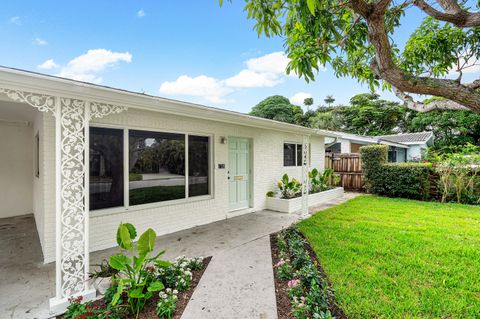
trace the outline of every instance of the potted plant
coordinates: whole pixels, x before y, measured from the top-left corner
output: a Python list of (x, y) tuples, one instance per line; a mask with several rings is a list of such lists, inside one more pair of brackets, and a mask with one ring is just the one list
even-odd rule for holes
[(89, 274), (89, 276), (95, 289), (101, 294), (105, 294), (106, 290), (111, 287), (112, 281), (118, 273), (119, 271), (115, 269), (109, 264), (108, 260), (104, 259), (101, 263), (93, 266), (97, 266), (97, 270)]

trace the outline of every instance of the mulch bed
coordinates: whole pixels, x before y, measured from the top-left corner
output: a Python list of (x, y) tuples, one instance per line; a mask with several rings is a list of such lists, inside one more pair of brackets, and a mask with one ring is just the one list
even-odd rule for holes
[[(205, 271), (212, 258), (211, 256), (203, 259), (203, 268), (200, 270), (192, 272), (192, 277), (191, 284), (188, 290), (178, 293), (178, 297), (176, 310), (173, 319), (180, 319), (194, 291)], [(157, 303), (159, 298), (158, 294), (154, 294), (154, 295), (146, 304), (142, 312), (139, 314), (138, 319), (159, 319), (155, 311)], [(104, 301), (103, 298), (93, 302), (93, 305), (97, 307), (103, 308), (107, 307)], [(127, 315), (124, 319), (134, 319), (137, 318), (133, 315)], [(57, 318), (61, 319), (63, 316)]]
[[(275, 286), (277, 309), (277, 313), (278, 319), (295, 319), (291, 310), (291, 301), (288, 295), (288, 280), (283, 280), (279, 278), (276, 269), (273, 269)], [(275, 233), (270, 235), (270, 240), (272, 260), (272, 267), (277, 264), (280, 260), (276, 237), (277, 233)], [(322, 277), (327, 278), (325, 273), (315, 253), (307, 241), (305, 247), (320, 273)], [(338, 319), (348, 319), (341, 308), (334, 301), (329, 304), (329, 309), (333, 316)], [(327, 280), (328, 283), (331, 287), (331, 283)]]

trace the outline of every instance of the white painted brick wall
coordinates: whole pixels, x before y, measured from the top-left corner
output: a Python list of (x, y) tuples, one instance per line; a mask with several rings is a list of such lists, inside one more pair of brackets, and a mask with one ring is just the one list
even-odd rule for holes
[[(90, 250), (94, 251), (116, 246), (115, 238), (116, 230), (120, 222), (132, 222), (141, 233), (150, 226), (156, 231), (157, 235), (161, 235), (224, 219), (228, 216), (228, 192), (227, 169), (217, 169), (219, 163), (228, 165), (228, 145), (220, 144), (220, 137), (236, 136), (240, 137), (251, 138), (253, 142), (253, 210), (260, 210), (266, 207), (266, 192), (273, 189), (276, 183), (284, 173), (301, 179), (301, 167), (283, 167), (283, 141), (302, 142), (302, 136), (282, 132), (196, 119), (167, 114), (131, 109), (131, 110), (96, 121), (91, 124), (122, 128), (163, 130), (193, 133), (213, 134), (214, 174), (213, 184), (214, 188), (212, 199), (193, 201), (180, 204), (170, 205), (163, 203), (157, 207), (140, 208), (130, 207), (128, 211), (124, 210), (110, 214), (98, 213), (94, 211), (90, 213)], [(45, 127), (51, 135), (51, 143), (45, 143), (46, 153), (52, 156), (46, 155), (45, 174), (49, 169), (48, 188), (48, 197), (45, 201), (45, 221), (44, 250), (45, 262), (54, 261), (55, 252), (54, 187), (55, 182), (54, 171), (54, 134), (50, 130), (50, 119)], [(323, 137), (313, 137), (311, 141), (311, 156), (312, 166), (324, 170), (324, 142)]]

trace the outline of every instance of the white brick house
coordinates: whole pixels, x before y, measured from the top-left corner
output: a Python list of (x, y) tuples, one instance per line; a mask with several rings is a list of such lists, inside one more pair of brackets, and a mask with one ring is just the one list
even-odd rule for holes
[(150, 226), (160, 235), (263, 209), (266, 204), (266, 195), (285, 172), (301, 180), (310, 167), (324, 169), (325, 132), (218, 109), (13, 69), (0, 68), (0, 130), (2, 151), (0, 157), (0, 218), (33, 213), (45, 263), (56, 262), (56, 294), (50, 302), (52, 310), (64, 308), (69, 296), (79, 294), (91, 299), (95, 294), (84, 280), (88, 273), (89, 252), (115, 246), (115, 232), (120, 222), (133, 222), (140, 232)]

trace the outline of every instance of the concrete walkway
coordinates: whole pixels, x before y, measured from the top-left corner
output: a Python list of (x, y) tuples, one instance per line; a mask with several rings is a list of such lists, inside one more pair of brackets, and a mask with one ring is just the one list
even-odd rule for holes
[[(213, 256), (212, 260), (185, 310), (183, 318), (276, 318), (276, 306), (269, 240), (269, 235), (289, 226), (299, 218), (299, 214), (285, 214), (268, 211), (261, 211), (158, 237), (156, 245), (157, 250), (168, 249), (163, 258), (171, 260), (180, 255), (193, 256)], [(48, 318), (48, 299), (54, 295), (55, 272), (54, 263), (43, 265), (40, 247), (32, 215), (0, 219), (0, 283), (0, 319), (7, 318), (41, 319)], [(117, 247), (90, 254), (92, 264), (99, 263), (102, 259), (118, 252)], [(358, 194), (346, 193), (344, 197), (311, 209), (317, 211), (337, 204), (353, 197)]]
[[(269, 235), (273, 232), (267, 231), (260, 237), (214, 255), (209, 265), (184, 312), (182, 319), (242, 318), (258, 318), (262, 319), (277, 318), (276, 301)], [(334, 206), (360, 195), (359, 193), (345, 193), (343, 197), (310, 208), (310, 213), (314, 213)], [(292, 223), (299, 218), (298, 214), (285, 215), (292, 218)], [(270, 214), (266, 211), (259, 214)], [(282, 230), (283, 226), (276, 229)]]

